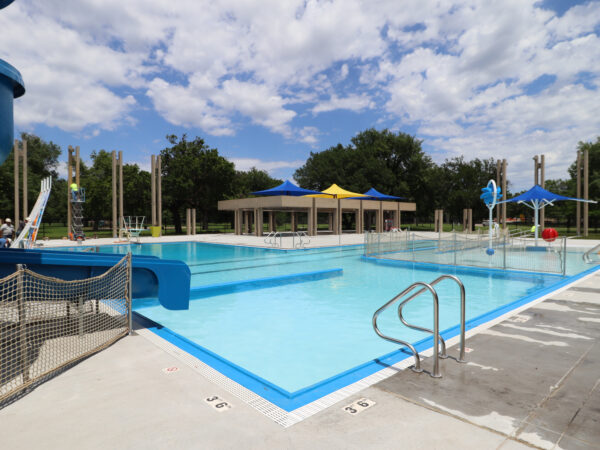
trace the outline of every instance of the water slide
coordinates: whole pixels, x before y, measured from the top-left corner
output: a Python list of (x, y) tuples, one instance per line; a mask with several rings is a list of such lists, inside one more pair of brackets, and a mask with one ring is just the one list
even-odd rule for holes
[[(118, 262), (124, 255), (98, 253), (29, 249), (11, 249), (0, 249), (0, 279), (16, 271), (16, 264), (24, 264), (29, 269), (40, 274), (66, 280), (74, 280), (92, 277), (103, 273)], [(184, 262), (176, 260), (163, 260), (155, 256), (132, 256), (132, 284), (133, 298), (157, 297), (162, 306), (171, 310), (181, 310), (188, 309), (189, 305), (191, 275), (189, 267)]]

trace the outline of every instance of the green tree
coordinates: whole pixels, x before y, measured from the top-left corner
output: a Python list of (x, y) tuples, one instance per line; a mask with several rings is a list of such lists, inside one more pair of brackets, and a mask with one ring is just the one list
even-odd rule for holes
[(98, 230), (99, 222), (112, 217), (112, 154), (105, 150), (100, 150), (91, 152), (92, 165), (88, 168), (81, 160), (80, 165), (80, 175), (81, 185), (85, 190), (86, 203), (83, 206), (83, 215), (86, 220), (93, 220), (93, 230)]
[[(51, 176), (55, 184), (58, 176), (57, 170), (58, 164), (58, 159), (61, 153), (60, 147), (52, 142), (47, 142), (32, 134), (22, 133), (21, 140), (27, 140), (28, 183), (27, 190), (29, 208), (32, 208), (37, 198), (40, 191), (40, 183), (43, 178)], [(0, 167), (0, 179), (2, 182), (0, 185), (0, 213), (3, 217), (15, 217), (14, 206), (14, 149)], [(54, 187), (52, 191), (46, 211), (53, 215), (54, 202), (59, 195)], [(22, 185), (22, 170), (19, 171), (20, 183)]]
[[(451, 222), (462, 221), (463, 209), (468, 208), (473, 209), (473, 217), (475, 221), (487, 217), (488, 211), (480, 197), (481, 193), (481, 188), (485, 187), (490, 179), (496, 179), (496, 162), (492, 159), (485, 160), (475, 159), (465, 162), (464, 157), (460, 156), (445, 161), (439, 169), (438, 188), (439, 192), (443, 194), (442, 205), (450, 217)], [(505, 193), (502, 198), (506, 198)]]
[(229, 198), (241, 198), (250, 196), (252, 192), (268, 189), (275, 187), (282, 183), (282, 180), (273, 178), (265, 171), (256, 169), (254, 166), (248, 171), (236, 171), (232, 186), (232, 192)]
[(372, 187), (384, 193), (414, 199), (421, 213), (431, 210), (436, 201), (435, 192), (431, 187), (435, 179), (434, 173), (435, 165), (421, 148), (422, 141), (405, 133), (394, 133), (386, 129), (381, 131), (369, 129), (357, 134), (348, 146), (340, 144), (318, 153), (312, 152), (304, 165), (295, 172), (294, 178), (304, 188), (322, 190), (335, 183), (346, 189), (358, 192), (364, 192)]
[(196, 208), (204, 225), (207, 230), (209, 218), (217, 215), (217, 202), (231, 193), (232, 185), (235, 175), (234, 164), (218, 154), (218, 150), (209, 148), (201, 138), (197, 137), (192, 141), (188, 141), (185, 134), (179, 139), (174, 134), (166, 137), (172, 146), (161, 150), (163, 183), (163, 193), (165, 206), (171, 211), (175, 225), (176, 232), (180, 233), (182, 229), (182, 217), (185, 208)]

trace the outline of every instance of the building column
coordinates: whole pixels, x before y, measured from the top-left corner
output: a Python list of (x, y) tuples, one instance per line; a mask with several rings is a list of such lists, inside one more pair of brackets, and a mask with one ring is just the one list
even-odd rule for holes
[(341, 199), (337, 199), (337, 206), (336, 213), (337, 221), (336, 234), (337, 234), (341, 235), (343, 230), (342, 231), (343, 226), (342, 221), (342, 212)]
[(295, 210), (290, 213), (290, 227), (292, 232), (295, 232), (296, 230), (296, 221), (297, 219)]
[(268, 229), (269, 233), (273, 231), (274, 231), (273, 220), (274, 215), (273, 211), (268, 211)]
[(317, 211), (316, 203), (316, 199), (314, 197), (312, 200), (312, 206), (309, 210), (309, 235), (312, 236), (317, 236), (318, 234)]
[(364, 215), (363, 202), (361, 199), (359, 202), (359, 207), (357, 221), (357, 232), (361, 235), (364, 231)]
[(235, 209), (234, 212), (234, 234), (237, 235), (242, 234), (238, 231), (240, 230), (239, 217), (239, 209)]
[(333, 218), (334, 220), (333, 214), (334, 213), (330, 212), (328, 214), (328, 231), (333, 231)]
[(379, 205), (379, 209), (377, 210), (376, 219), (376, 232), (380, 233), (383, 232), (384, 227), (383, 226), (383, 214), (382, 203), (380, 200)]
[(255, 208), (254, 211), (255, 236), (262, 236), (263, 234), (263, 208)]

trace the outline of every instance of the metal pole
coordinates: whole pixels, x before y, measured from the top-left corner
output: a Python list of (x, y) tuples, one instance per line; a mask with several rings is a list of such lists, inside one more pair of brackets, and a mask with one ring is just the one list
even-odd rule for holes
[(434, 314), (433, 318), (434, 322), (434, 328), (433, 326), (434, 336), (433, 348), (434, 354), (433, 353), (434, 360), (433, 372), (432, 376), (436, 378), (440, 378), (441, 376), (439, 369), (439, 301), (437, 293), (434, 290), (432, 293), (434, 304)]
[[(502, 184), (502, 171), (501, 173), (502, 168), (502, 164), (500, 160), (497, 160), (496, 169), (496, 186), (501, 188)], [(496, 212), (496, 219), (498, 224), (500, 225), (501, 223), (501, 208), (498, 208)]]
[(124, 215), (123, 200), (123, 152), (119, 150), (119, 157), (118, 161), (119, 171), (119, 220), (123, 220)]
[(151, 155), (151, 218), (152, 226), (156, 226), (156, 168), (155, 155)]
[[(583, 179), (584, 177), (583, 194), (585, 200), (589, 200), (589, 149), (585, 148), (584, 151), (584, 166), (583, 170), (584, 172)], [(583, 206), (583, 234), (587, 237), (589, 233), (589, 203), (585, 202)]]
[(129, 252), (127, 262), (128, 282), (127, 295), (128, 319), (129, 335), (131, 335), (133, 330), (132, 325), (132, 257), (131, 252)]
[[(577, 173), (576, 182), (577, 180), (576, 194), (577, 198), (581, 198), (581, 151), (577, 149), (577, 161), (576, 165), (577, 169)], [(581, 206), (580, 202), (576, 202), (576, 232), (578, 236), (581, 235)]]
[(17, 227), (20, 219), (19, 214), (20, 214), (19, 209), (20, 209), (19, 204), (19, 151), (19, 141), (15, 140), (13, 151), (14, 153), (14, 218), (15, 224)]
[[(541, 154), (540, 171), (540, 184), (542, 188), (545, 188), (545, 155)], [(540, 212), (540, 226), (542, 230), (545, 228), (545, 210), (543, 207)]]
[(538, 224), (539, 212), (539, 202), (534, 200), (534, 216), (535, 236), (535, 245), (537, 248), (538, 242), (538, 234), (539, 228)]
[[(507, 160), (503, 158), (502, 165), (502, 190), (503, 198), (507, 200)], [(503, 202), (502, 207), (502, 224), (504, 230), (508, 226), (506, 225), (507, 219), (507, 204)]]
[(506, 269), (506, 264), (507, 240), (506, 233), (503, 238), (503, 268)]
[(19, 272), (17, 278), (17, 293), (18, 315), (19, 323), (20, 343), (21, 365), (21, 369), (23, 384), (27, 383), (29, 379), (28, 352), (27, 337), (27, 325), (26, 310), (24, 294), (24, 273), (22, 264), (17, 264), (17, 271)]
[[(23, 139), (22, 144), (22, 160), (23, 182), (23, 219), (27, 218), (29, 213), (28, 206), (28, 166), (27, 145), (27, 141)], [(18, 221), (15, 223), (15, 227), (20, 226)]]
[(563, 238), (563, 250), (562, 254), (563, 266), (563, 271), (562, 273), (564, 277), (566, 274), (567, 253), (567, 239), (565, 235)]
[(73, 182), (72, 174), (73, 158), (73, 147), (69, 145), (68, 150), (68, 155), (67, 190), (68, 212), (68, 235), (70, 238), (72, 231), (72, 205), (71, 201), (72, 197), (71, 192), (71, 185)]
[(113, 220), (112, 218), (113, 228), (113, 238), (117, 238), (117, 220), (118, 222), (117, 213), (117, 171), (116, 152), (114, 149), (112, 152), (112, 212)]
[(162, 236), (162, 184), (161, 161), (161, 157), (159, 154), (156, 158), (157, 162), (157, 174), (158, 180), (157, 191), (158, 201), (157, 209), (158, 218), (157, 216), (158, 221), (158, 225), (160, 228), (160, 236)]

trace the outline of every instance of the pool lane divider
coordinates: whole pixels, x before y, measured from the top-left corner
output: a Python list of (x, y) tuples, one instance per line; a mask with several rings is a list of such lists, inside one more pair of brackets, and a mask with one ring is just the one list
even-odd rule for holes
[(334, 268), (322, 270), (305, 272), (276, 276), (214, 284), (197, 287), (190, 289), (190, 298), (191, 300), (233, 293), (281, 286), (285, 285), (303, 283), (343, 276), (343, 268)]

